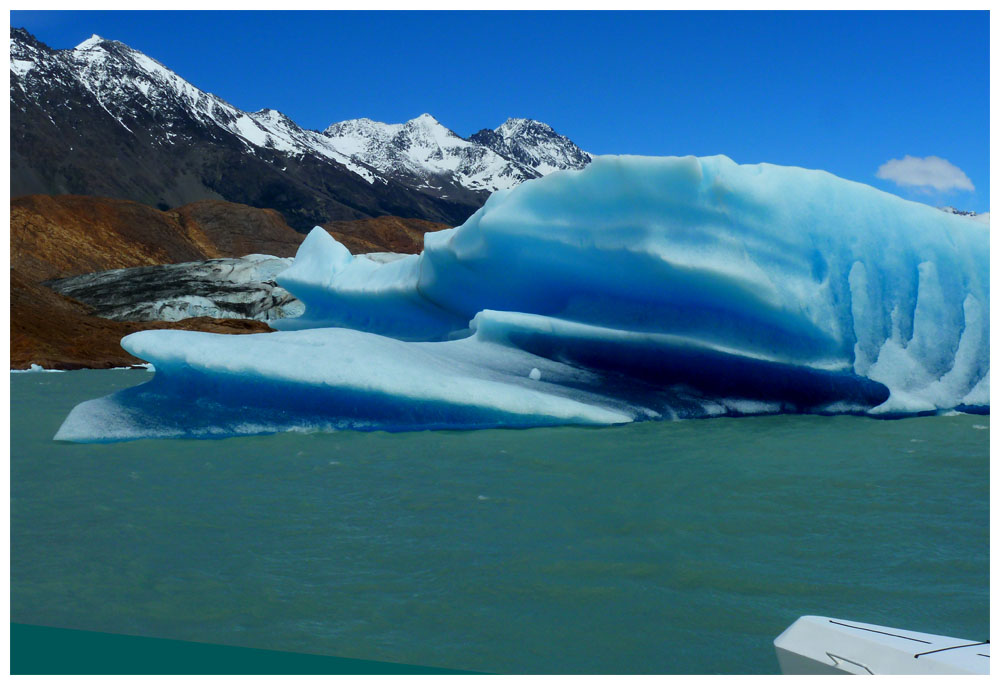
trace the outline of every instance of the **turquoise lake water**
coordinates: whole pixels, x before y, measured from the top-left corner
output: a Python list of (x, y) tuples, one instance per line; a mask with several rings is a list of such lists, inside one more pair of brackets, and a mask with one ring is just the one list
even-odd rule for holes
[(775, 673), (774, 638), (800, 615), (817, 614), (978, 640), (989, 639), (989, 417), (963, 415), (883, 421), (864, 418), (789, 416), (646, 423), (631, 426), (459, 432), (294, 434), (209, 441), (142, 441), (104, 445), (57, 444), (50, 439), (74, 404), (151, 378), (142, 370), (11, 374), (11, 621), (15, 622), (499, 673)]

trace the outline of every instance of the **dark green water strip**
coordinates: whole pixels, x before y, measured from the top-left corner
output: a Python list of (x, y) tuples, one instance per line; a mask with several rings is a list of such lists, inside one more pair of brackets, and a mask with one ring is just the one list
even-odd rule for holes
[(12, 675), (33, 674), (365, 674), (409, 675), (420, 674), (455, 674), (468, 672), (428, 667), (316, 655), (113, 634), (11, 623), (10, 650)]

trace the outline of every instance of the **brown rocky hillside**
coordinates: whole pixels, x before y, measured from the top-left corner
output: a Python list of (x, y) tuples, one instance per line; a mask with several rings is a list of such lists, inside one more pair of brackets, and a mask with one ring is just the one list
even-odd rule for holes
[[(12, 198), (10, 220), (11, 298), (11, 368), (27, 368), (33, 363), (49, 368), (104, 368), (134, 364), (138, 361), (119, 347), (120, 338), (134, 331), (152, 328), (180, 328), (218, 332), (262, 332), (272, 330), (260, 321), (190, 319), (175, 323), (159, 322), (134, 323), (116, 322), (92, 316), (88, 306), (57, 294), (40, 284), (46, 280), (104, 270), (257, 254), (292, 257), (305, 236), (288, 226), (278, 212), (217, 200), (202, 200), (166, 212), (128, 200), (66, 195), (32, 195)], [(354, 253), (379, 251), (420, 252), (423, 233), (447, 227), (418, 219), (381, 218), (330, 223), (327, 229)]]
[(448, 225), (417, 219), (408, 219), (391, 216), (348, 221), (340, 221), (328, 222), (322, 225), (331, 235), (344, 245), (354, 254), (370, 252), (394, 252), (415, 254), (422, 251), (424, 233), (447, 229)]
[[(230, 203), (205, 201), (164, 212), (142, 204), (125, 200), (66, 195), (59, 196), (31, 195), (11, 199), (11, 267), (36, 281), (103, 270), (235, 256), (259, 252), (292, 257), (304, 236), (288, 227), (276, 212)], [(218, 205), (228, 205), (228, 213)]]
[(175, 322), (119, 322), (92, 316), (86, 305), (58, 294), (43, 286), (25, 280), (12, 270), (11, 283), (11, 369), (26, 369), (35, 364), (54, 369), (109, 368), (135, 365), (142, 361), (124, 351), (119, 344), (122, 337), (139, 330), (166, 328), (226, 333), (258, 333), (272, 330), (262, 321), (196, 318)]
[(217, 200), (204, 200), (181, 206), (169, 214), (176, 214), (181, 224), (190, 230), (203, 233), (222, 256), (238, 257), (256, 253), (284, 257), (294, 256), (298, 247), (304, 239), (304, 235), (288, 226), (280, 213), (270, 209), (260, 209), (240, 204)]

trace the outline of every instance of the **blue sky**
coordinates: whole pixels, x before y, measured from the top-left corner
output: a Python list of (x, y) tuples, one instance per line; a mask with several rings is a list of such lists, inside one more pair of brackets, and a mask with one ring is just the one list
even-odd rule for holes
[(12, 11), (11, 26), (23, 26), (54, 48), (70, 48), (94, 33), (124, 42), (154, 57), (190, 81), (247, 111), (268, 107), (283, 111), (302, 126), (319, 130), (336, 121), (359, 117), (399, 123), (427, 111), (461, 136), (496, 126), (510, 116), (542, 119), (592, 153), (728, 155), (740, 163), (768, 162), (823, 169), (920, 201), (982, 211), (989, 210), (989, 18), (987, 12), (866, 12), (862, 13), (652, 12), (212, 12)]

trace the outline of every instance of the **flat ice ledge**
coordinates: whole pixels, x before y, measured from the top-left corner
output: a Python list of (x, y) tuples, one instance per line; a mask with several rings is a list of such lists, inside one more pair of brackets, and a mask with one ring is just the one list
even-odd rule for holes
[[(348, 329), (318, 329), (254, 335), (232, 336), (186, 331), (143, 331), (124, 338), (123, 345), (130, 353), (155, 363), (156, 373), (151, 382), (75, 406), (54, 439), (78, 442), (103, 442), (155, 437), (217, 437), (271, 433), (288, 430), (387, 430), (458, 429), (560, 425), (605, 425), (631, 422), (635, 416), (598, 396), (559, 385), (580, 372), (562, 364), (473, 339), (442, 343), (409, 343)], [(531, 378), (534, 368), (553, 384)]]

